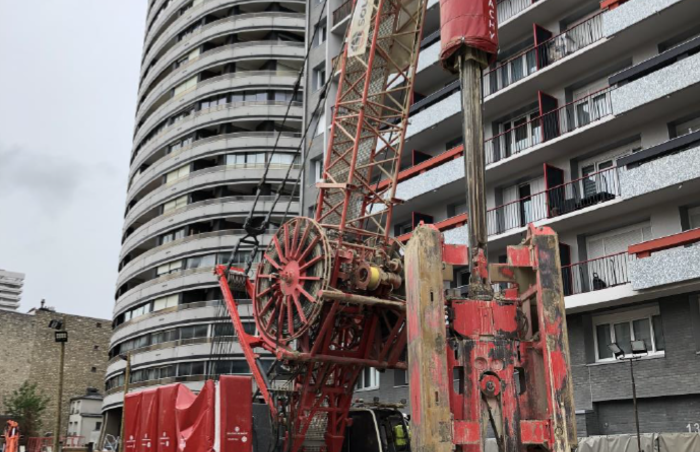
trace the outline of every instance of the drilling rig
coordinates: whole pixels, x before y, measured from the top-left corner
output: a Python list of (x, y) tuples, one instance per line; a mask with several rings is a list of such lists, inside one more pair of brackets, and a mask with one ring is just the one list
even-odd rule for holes
[[(226, 265), (215, 268), (240, 343), (259, 392), (269, 408), (273, 421), (284, 429), (284, 451), (342, 451), (355, 384), (364, 368), (408, 369), (409, 378), (413, 451), (423, 452), (484, 451), (487, 436), (494, 436), (501, 452), (569, 452), (577, 445), (561, 275), (556, 234), (549, 229), (529, 227), (526, 241), (508, 249), (506, 264), (488, 265), (482, 117), (482, 72), (497, 53), (497, 24), (495, 0), (441, 0), (441, 62), (446, 69), (458, 73), (461, 80), (469, 247), (446, 245), (438, 230), (428, 225), (418, 226), (406, 248), (389, 234), (395, 197), (427, 0), (356, 0), (340, 61), (340, 76), (315, 218), (297, 217), (281, 225), (265, 251), (252, 281), (244, 270)], [(467, 297), (444, 290), (443, 273), (453, 266), (469, 266), (470, 278)], [(259, 335), (245, 333), (233, 294), (244, 290), (250, 297)], [(258, 347), (277, 358), (269, 372), (261, 366)], [(291, 387), (281, 392), (274, 375), (287, 374)], [(504, 290), (494, 294), (493, 284), (502, 285)]]

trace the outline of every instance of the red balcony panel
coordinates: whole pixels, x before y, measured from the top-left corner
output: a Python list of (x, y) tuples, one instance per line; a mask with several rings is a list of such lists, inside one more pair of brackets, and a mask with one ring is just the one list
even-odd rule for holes
[(693, 243), (700, 242), (700, 228), (697, 228), (680, 233), (640, 243), (629, 247), (627, 252), (631, 255), (636, 255), (637, 258), (644, 258), (648, 257), (655, 252), (671, 248), (688, 245)]

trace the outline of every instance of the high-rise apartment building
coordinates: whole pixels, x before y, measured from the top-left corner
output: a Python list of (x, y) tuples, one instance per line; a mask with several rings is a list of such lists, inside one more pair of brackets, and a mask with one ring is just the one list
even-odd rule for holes
[[(122, 357), (131, 354), (131, 391), (178, 381), (198, 390), (204, 380), (225, 373), (248, 373), (247, 365), (235, 341), (232, 325), (222, 304), (220, 290), (212, 271), (215, 264), (227, 262), (237, 241), (244, 236), (243, 224), (253, 205), (253, 199), (267, 162), (270, 168), (254, 213), (260, 216), (273, 208), (273, 198), (291, 165), (291, 179), (298, 176), (297, 159), (303, 112), (300, 92), (294, 95), (293, 87), (304, 58), (305, 1), (301, 0), (152, 0), (148, 10), (128, 186), (110, 354), (103, 411), (107, 413), (105, 432), (117, 435), (125, 382), (125, 362)], [(278, 224), (291, 197), (291, 185), (287, 185), (271, 219)], [(244, 262), (250, 256), (250, 249), (243, 247), (233, 262)], [(298, 200), (291, 199), (291, 213), (299, 210)], [(244, 321), (254, 329), (250, 315)], [(264, 244), (270, 236), (262, 236)]]
[[(579, 435), (629, 433), (634, 431), (629, 363), (617, 361), (607, 345), (615, 343), (629, 354), (631, 340), (643, 340), (649, 352), (635, 364), (642, 432), (695, 431), (700, 420), (700, 245), (700, 69), (700, 2), (693, 0), (502, 0), (498, 2), (500, 50), (497, 61), (483, 73), (483, 102), (490, 262), (503, 261), (507, 246), (521, 242), (528, 223), (551, 226), (559, 235)], [(439, 1), (429, 0), (427, 13), (397, 195), (404, 203), (394, 209), (392, 233), (406, 241), (419, 221), (433, 223), (443, 231), (447, 243), (467, 243), (459, 81), (439, 66)], [(322, 3), (309, 2), (307, 32), (319, 23), (320, 32), (311, 50), (307, 80), (307, 117), (320, 137), (309, 147), (303, 208), (307, 214), (313, 211), (332, 111), (333, 90), (324, 110), (312, 117), (317, 94), (331, 71), (342, 44), (353, 1), (329, 0), (327, 11), (321, 15)], [(408, 398), (406, 373), (368, 369), (359, 381), (357, 396), (369, 400), (376, 396), (394, 401)], [(453, 288), (467, 284), (467, 268), (455, 270)]]
[(25, 275), (22, 273), (8, 271), (0, 269), (0, 310), (18, 310), (21, 299), (22, 290), (24, 283)]

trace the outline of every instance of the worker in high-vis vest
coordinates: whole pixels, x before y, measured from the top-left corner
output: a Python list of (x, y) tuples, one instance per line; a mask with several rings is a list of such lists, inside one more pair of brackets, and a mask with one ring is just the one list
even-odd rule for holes
[(410, 440), (410, 431), (408, 425), (402, 424), (394, 425), (394, 434), (396, 449), (400, 451), (407, 450)]

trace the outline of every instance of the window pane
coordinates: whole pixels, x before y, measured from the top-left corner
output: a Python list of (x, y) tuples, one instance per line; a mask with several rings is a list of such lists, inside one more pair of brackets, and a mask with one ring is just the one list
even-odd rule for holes
[(246, 333), (253, 335), (255, 334), (255, 331), (256, 327), (254, 322), (244, 322), (243, 324), (243, 328)]
[(607, 359), (613, 357), (612, 353), (609, 349), (608, 346), (611, 340), (610, 329), (609, 323), (604, 325), (597, 325), (596, 330), (598, 353), (599, 359)]
[(193, 337), (198, 338), (207, 337), (208, 333), (208, 326), (206, 325), (196, 325), (195, 327), (194, 325), (194, 330)]
[(248, 368), (247, 362), (243, 361), (233, 361), (232, 364), (232, 368), (231, 372), (235, 374), (245, 374), (250, 373), (249, 366)]
[(191, 375), (202, 375), (205, 373), (204, 370), (204, 362), (195, 362), (191, 364), (192, 368)]
[(214, 336), (218, 337), (219, 336), (233, 336), (235, 335), (233, 325), (228, 323), (225, 323), (221, 324), (215, 324), (214, 327)]
[(184, 327), (180, 328), (180, 339), (189, 339), (194, 337), (194, 327)]
[(615, 324), (614, 328), (615, 334), (615, 341), (620, 348), (627, 354), (631, 354), (631, 337), (630, 324), (628, 322)]
[(653, 345), (651, 339), (651, 331), (650, 322), (648, 318), (633, 321), (633, 328), (634, 336), (635, 340), (643, 340), (648, 351), (653, 351)]
[(665, 351), (665, 339), (660, 315), (656, 315), (652, 317), (654, 333), (654, 338), (656, 347), (656, 351)]

